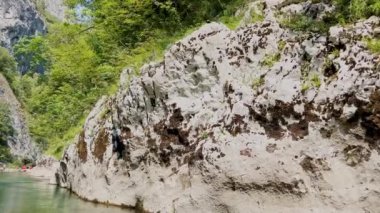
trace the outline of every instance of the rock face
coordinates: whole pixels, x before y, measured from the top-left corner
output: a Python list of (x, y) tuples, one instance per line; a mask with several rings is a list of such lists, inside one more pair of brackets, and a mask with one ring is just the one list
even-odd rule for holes
[[(379, 56), (370, 53), (362, 41), (362, 36), (373, 36), (380, 19), (375, 17), (346, 28), (333, 27), (328, 36), (313, 34), (296, 34), (280, 27), (270, 7), (266, 7), (264, 21), (231, 31), (221, 24), (208, 24), (171, 47), (167, 52), (162, 62), (143, 66), (140, 77), (130, 77), (131, 70), (125, 70), (122, 75), (119, 92), (114, 96), (100, 100), (89, 116), (77, 141), (66, 150), (56, 176), (58, 184), (71, 190), (86, 199), (140, 208), (150, 212), (363, 212), (379, 212), (380, 186), (380, 87)], [(112, 139), (120, 139), (125, 146), (121, 159), (113, 151)], [(117, 127), (117, 136), (112, 136), (112, 127)]]
[(0, 103), (4, 103), (8, 105), (11, 113), (10, 117), (11, 117), (13, 129), (15, 130), (15, 135), (9, 139), (8, 144), (12, 154), (18, 157), (25, 159), (31, 160), (33, 161), (40, 157), (40, 151), (32, 142), (27, 125), (26, 125), (24, 116), (21, 105), (18, 101), (8, 83), (2, 74), (0, 72)]
[(28, 0), (0, 0), (0, 45), (9, 49), (22, 37), (25, 36), (36, 35), (34, 34), (46, 32), (45, 25), (43, 21), (35, 9), (32, 3)]
[(63, 0), (48, 0), (47, 2), (46, 0), (46, 5), (47, 11), (61, 21), (65, 19), (65, 13), (67, 9), (64, 5), (64, 4)]
[[(38, 14), (33, 5), (29, 0), (0, 0), (0, 46), (4, 47), (11, 51), (14, 44), (22, 37), (27, 36), (35, 35), (39, 33), (44, 33), (46, 29), (43, 21)], [(0, 74), (0, 102), (4, 102), (10, 105), (11, 114), (13, 128), (16, 130), (16, 135), (9, 141), (9, 145), (13, 154), (22, 158), (34, 160), (38, 157), (39, 153), (38, 149), (32, 143), (22, 110), (21, 105), (17, 100), (7, 82), (5, 78)], [(23, 72), (27, 71), (29, 63), (27, 61), (26, 66), (19, 66), (19, 71)]]
[(60, 21), (64, 21), (67, 9), (68, 8), (64, 5), (64, 1), (62, 0), (33, 0), (37, 3), (36, 4), (40, 5), (41, 9), (45, 11), (55, 18)]

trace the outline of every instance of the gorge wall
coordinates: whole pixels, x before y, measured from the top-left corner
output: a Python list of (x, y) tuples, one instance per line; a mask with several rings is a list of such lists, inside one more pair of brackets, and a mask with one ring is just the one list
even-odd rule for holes
[(34, 2), (40, 10), (45, 11), (43, 12), (48, 13), (44, 15), (53, 16), (56, 20), (60, 21), (64, 21), (65, 19), (67, 8), (64, 4), (64, 0), (33, 0)]
[(10, 49), (18, 40), (24, 36), (36, 35), (36, 34), (45, 32), (46, 30), (45, 24), (40, 16), (36, 10), (34, 5), (28, 0), (0, 0), (0, 42), (1, 46)]
[[(11, 52), (13, 45), (17, 43), (18, 40), (25, 36), (30, 36), (40, 34), (46, 31), (45, 23), (44, 22), (36, 10), (34, 5), (28, 0), (0, 0), (0, 46), (6, 48)], [(18, 101), (4, 76), (0, 74), (0, 102), (7, 104), (10, 108), (13, 128), (15, 131), (15, 135), (11, 137), (8, 143), (12, 153), (13, 154), (19, 157), (34, 160), (38, 158), (39, 152), (37, 148), (33, 145), (24, 116), (21, 105)], [(20, 72), (25, 72), (29, 67), (19, 67)]]
[(17, 99), (5, 77), (0, 73), (0, 103), (5, 103), (9, 107), (10, 113), (10, 117), (12, 121), (12, 125), (15, 132), (13, 136), (8, 139), (8, 145), (10, 149), (12, 154), (23, 159), (36, 160), (38, 159), (40, 154), (40, 150), (34, 145), (31, 138), (29, 134), (29, 130), (26, 123), (25, 116), (23, 112), (22, 107), (20, 103)]
[[(131, 69), (126, 69), (121, 76), (119, 91), (115, 96), (102, 98), (90, 114), (76, 143), (71, 145), (65, 152), (56, 175), (57, 184), (73, 191), (85, 199), (101, 202), (134, 207), (150, 212), (379, 212), (380, 187), (380, 87), (379, 56), (370, 52), (363, 41), (364, 36), (373, 37), (380, 26), (380, 20), (377, 16), (347, 27), (338, 26), (330, 28), (328, 35), (313, 33), (302, 34), (294, 33), (281, 26), (275, 16), (275, 11), (278, 1), (266, 1), (264, 22), (242, 26), (233, 32), (223, 25), (215, 23), (208, 24), (172, 46), (167, 52), (162, 62), (148, 64), (141, 68), (141, 76), (133, 77)], [(283, 12), (295, 9), (302, 14), (311, 7), (318, 8), (316, 15), (321, 15), (329, 6), (323, 3), (302, 3), (282, 7)], [(125, 149), (120, 159), (113, 151), (112, 137), (114, 126)]]

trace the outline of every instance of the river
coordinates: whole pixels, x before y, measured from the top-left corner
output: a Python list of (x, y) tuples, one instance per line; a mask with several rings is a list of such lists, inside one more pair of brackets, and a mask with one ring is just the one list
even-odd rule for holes
[(49, 185), (47, 184), (20, 173), (0, 173), (0, 213), (131, 213), (135, 211), (126, 209), (83, 201), (73, 194), (64, 189), (59, 188), (53, 185)]

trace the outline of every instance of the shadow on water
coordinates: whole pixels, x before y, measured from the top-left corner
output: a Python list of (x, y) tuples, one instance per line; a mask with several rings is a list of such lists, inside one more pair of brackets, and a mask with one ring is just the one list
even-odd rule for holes
[(59, 188), (55, 186), (46, 184), (19, 173), (0, 173), (0, 212), (3, 213), (83, 213), (133, 213), (133, 210), (126, 209), (83, 201), (73, 194), (64, 189)]

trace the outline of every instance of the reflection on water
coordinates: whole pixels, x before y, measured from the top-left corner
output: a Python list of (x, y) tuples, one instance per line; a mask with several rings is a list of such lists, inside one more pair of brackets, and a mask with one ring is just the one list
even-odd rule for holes
[(0, 173), (0, 212), (3, 213), (83, 213), (91, 212), (89, 213), (131, 213), (134, 211), (122, 209), (117, 207), (108, 207), (104, 205), (85, 202), (66, 190), (58, 188), (55, 186), (46, 184), (35, 180), (31, 178), (18, 173)]

